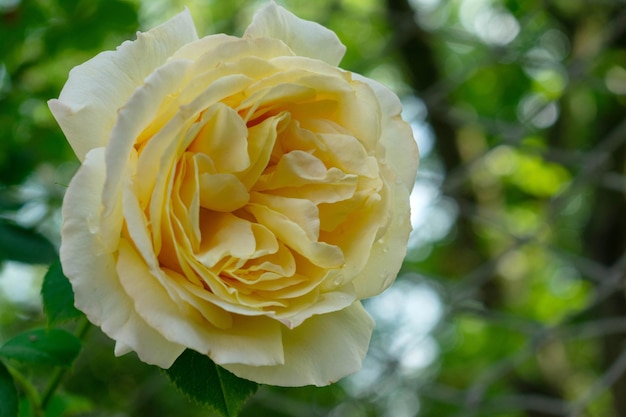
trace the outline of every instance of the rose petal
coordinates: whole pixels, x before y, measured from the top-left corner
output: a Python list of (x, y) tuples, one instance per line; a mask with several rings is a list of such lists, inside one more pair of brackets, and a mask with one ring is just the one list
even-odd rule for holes
[(248, 150), (250, 157), (251, 165), (245, 172), (240, 175), (242, 183), (249, 189), (256, 183), (269, 162), (277, 137), (284, 129), (289, 122), (290, 118), (288, 113), (284, 112), (276, 116), (269, 117), (261, 123), (250, 128), (248, 132), (249, 136), (248, 141)]
[(146, 32), (137, 34), (137, 40), (124, 42), (116, 51), (109, 51), (101, 53), (70, 71), (70, 75), (57, 100), (49, 100), (49, 106), (78, 158), (82, 161), (89, 150), (106, 144), (109, 140), (109, 134), (117, 118), (117, 112), (128, 100), (138, 86), (143, 84), (144, 78), (161, 65), (176, 51), (185, 44), (198, 39), (189, 11), (185, 10), (160, 26)]
[(402, 106), (400, 101), (397, 96), (386, 87), (377, 81), (364, 77), (358, 74), (354, 74), (355, 79), (368, 84), (376, 95), (379, 101), (383, 115), (382, 119), (381, 134), (381, 143), (385, 151), (384, 159), (387, 161), (392, 161), (392, 168), (397, 174), (408, 190), (412, 190), (415, 180), (419, 159), (419, 153), (410, 125), (401, 119)]
[(212, 267), (225, 257), (229, 256), (246, 259), (253, 255), (256, 250), (256, 241), (251, 222), (239, 218), (230, 213), (215, 213), (214, 215), (206, 216), (202, 219), (201, 228), (203, 232), (203, 239), (200, 246), (200, 251), (197, 255), (198, 260), (208, 267)]
[(228, 364), (223, 367), (239, 376), (265, 384), (284, 386), (298, 386), (309, 385), (324, 386), (337, 381), (341, 378), (359, 370), (367, 350), (374, 322), (358, 301), (349, 307), (337, 312), (313, 316), (294, 329), (283, 328), (284, 365), (271, 367), (259, 366), (253, 367), (236, 364)]
[(351, 284), (343, 287), (338, 290), (320, 294), (314, 305), (307, 309), (302, 310), (292, 315), (278, 315), (283, 323), (292, 329), (300, 325), (306, 320), (313, 316), (331, 313), (341, 310), (353, 304), (356, 300), (356, 295), (353, 287)]
[[(195, 137), (194, 132), (190, 135), (185, 128), (193, 130), (193, 124), (202, 110), (237, 91), (249, 78), (236, 74), (218, 80), (208, 88), (200, 93), (191, 103), (181, 106), (176, 114), (143, 148), (138, 160), (135, 180), (137, 181), (137, 194), (141, 203), (149, 199), (149, 209), (152, 225), (161, 225), (161, 217), (168, 198), (172, 179), (170, 175), (176, 164), (176, 160), (184, 150), (186, 141)], [(161, 246), (161, 232), (159, 227), (155, 227), (153, 231), (153, 239), (155, 250), (159, 250)]]
[[(366, 264), (353, 282), (359, 299), (371, 297), (379, 294), (392, 284), (401, 266), (407, 250), (407, 241), (411, 231), (410, 214), (410, 208), (408, 203), (409, 193), (403, 183), (391, 185), (391, 206), (388, 211), (391, 221), (387, 226), (383, 235), (374, 241)], [(380, 259), (386, 259), (382, 263)]]
[(201, 207), (220, 212), (232, 212), (244, 206), (249, 201), (249, 194), (246, 188), (236, 176), (232, 174), (209, 174), (205, 173), (200, 175), (199, 180), (199, 190), (201, 201)]
[(150, 74), (141, 87), (137, 88), (129, 100), (118, 112), (118, 118), (111, 132), (110, 141), (106, 149), (107, 178), (105, 182), (103, 198), (106, 210), (103, 216), (107, 216), (112, 208), (106, 204), (115, 200), (115, 196), (121, 195), (121, 179), (128, 175), (127, 170), (129, 159), (140, 134), (157, 115), (157, 110), (165, 97), (178, 90), (185, 78), (185, 74), (190, 65), (189, 61), (171, 61)]
[[(369, 193), (359, 207), (355, 207), (342, 223), (330, 232), (320, 232), (320, 240), (339, 246), (344, 254), (346, 261), (342, 269), (345, 279), (354, 280), (360, 280), (362, 275), (366, 275), (377, 283), (373, 285), (379, 285), (379, 278), (364, 270), (367, 261), (372, 259), (371, 248), (378, 235), (385, 229), (393, 213), (389, 213), (390, 207), (387, 195), (384, 189), (378, 192)], [(375, 258), (375, 263), (387, 266), (389, 254), (382, 252), (380, 257)], [(399, 269), (399, 265), (391, 264), (388, 268), (395, 268)]]
[(251, 203), (246, 206), (246, 210), (252, 214), (260, 224), (262, 224), (272, 231), (277, 237), (281, 241), (298, 253), (302, 255), (313, 264), (323, 268), (336, 268), (342, 266), (344, 259), (342, 251), (337, 246), (309, 239), (306, 231), (288, 217), (263, 205)]
[(252, 190), (275, 192), (285, 197), (291, 197), (308, 201), (315, 204), (322, 203), (332, 203), (350, 198), (356, 190), (358, 179), (357, 175), (347, 174), (335, 167), (326, 168), (325, 164), (318, 158), (304, 151), (294, 150), (282, 156), (277, 165), (262, 175), (254, 186)]
[[(102, 209), (101, 196), (105, 178), (104, 159), (104, 149), (98, 148), (88, 152), (79, 170), (72, 180), (66, 193), (63, 205), (63, 214), (64, 220), (60, 253), (64, 272), (70, 281), (74, 290), (76, 307), (85, 313), (91, 322), (101, 327), (108, 336), (117, 341), (116, 354), (123, 354), (129, 349), (143, 352), (140, 356), (143, 361), (163, 367), (169, 367), (186, 347), (166, 340), (137, 315), (131, 300), (121, 286), (115, 268), (115, 254), (106, 250), (100, 239), (101, 226), (97, 222)], [(159, 345), (159, 349), (141, 349), (143, 347)]]
[(230, 173), (242, 171), (250, 166), (250, 161), (247, 149), (247, 140), (248, 134), (246, 126), (237, 112), (222, 103), (216, 103), (204, 113), (200, 122), (201, 127), (196, 137), (186, 151), (203, 153), (210, 156), (218, 173)]
[(278, 195), (274, 195), (254, 192), (250, 202), (265, 206), (289, 218), (289, 220), (297, 224), (305, 233), (307, 238), (316, 242), (319, 237), (319, 229), (320, 225), (318, 207), (312, 202), (305, 199), (289, 198)]
[(289, 46), (296, 54), (322, 60), (333, 66), (338, 65), (345, 53), (346, 49), (334, 32), (317, 23), (301, 19), (285, 9), (277, 5), (272, 1), (262, 8), (254, 15), (253, 20), (244, 33), (244, 37), (257, 38), (265, 37), (279, 39)]
[[(151, 273), (135, 250), (126, 240), (121, 239), (117, 268), (121, 273), (120, 280), (124, 288), (132, 299), (137, 313), (148, 323), (168, 340), (181, 344), (209, 356), (218, 364), (235, 362), (253, 365), (275, 365), (283, 362), (283, 352), (280, 342), (280, 328), (276, 321), (262, 317), (257, 318), (251, 317), (239, 318), (234, 315), (231, 329), (225, 330), (215, 328), (201, 318), (200, 313), (193, 314), (182, 309), (160, 284), (158, 277)], [(156, 350), (154, 345), (139, 346), (137, 353), (141, 355)], [(237, 349), (231, 348), (237, 345)]]

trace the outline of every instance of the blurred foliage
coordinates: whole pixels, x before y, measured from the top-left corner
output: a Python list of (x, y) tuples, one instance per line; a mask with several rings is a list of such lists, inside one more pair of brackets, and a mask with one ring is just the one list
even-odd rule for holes
[[(496, 416), (517, 417), (568, 416), (626, 417), (626, 303), (624, 285), (626, 254), (626, 3), (621, 0), (327, 0), (315, 1), (294, 0), (281, 2), (300, 16), (333, 28), (349, 49), (341, 66), (385, 83), (403, 97), (406, 118), (412, 123), (423, 155), (414, 195), (414, 230), (407, 259), (396, 286), (367, 305), (379, 323), (363, 371), (331, 387), (287, 389), (263, 387), (244, 408), (242, 417)], [(60, 220), (59, 208), (64, 189), (78, 163), (46, 107), (47, 99), (57, 97), (70, 69), (103, 50), (113, 49), (139, 29), (151, 28), (187, 6), (191, 10), (201, 35), (217, 32), (240, 34), (261, 2), (202, 0), (0, 0), (0, 263), (6, 267), (0, 278), (0, 345), (22, 330), (45, 325), (41, 308), (9, 296), (7, 272), (12, 263), (48, 264), (55, 256)], [(50, 405), (50, 416), (207, 416), (207, 412), (187, 401), (158, 369), (142, 364), (132, 354), (114, 359), (112, 343), (95, 328)], [(45, 386), (46, 369), (29, 375)], [(22, 405), (22, 415), (28, 415), (28, 404)]]

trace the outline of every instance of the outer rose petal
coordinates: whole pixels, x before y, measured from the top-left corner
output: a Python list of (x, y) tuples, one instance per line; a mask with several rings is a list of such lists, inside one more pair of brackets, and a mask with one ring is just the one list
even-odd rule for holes
[(366, 83), (372, 88), (379, 101), (383, 115), (382, 117), (381, 142), (385, 149), (385, 159), (393, 162), (393, 169), (402, 181), (409, 191), (412, 190), (415, 180), (419, 160), (419, 152), (411, 130), (410, 125), (401, 119), (402, 106), (400, 101), (397, 96), (386, 87), (377, 81), (364, 77), (358, 74), (353, 73), (353, 79)]
[(401, 266), (406, 253), (408, 237), (411, 231), (410, 216), (410, 209), (407, 203), (409, 193), (402, 184), (395, 184), (394, 189), (389, 191), (393, 193), (391, 204), (393, 213), (383, 236), (374, 241), (368, 260), (362, 271), (353, 282), (358, 298), (362, 299), (371, 297), (379, 294), (392, 284)]
[(308, 385), (325, 386), (360, 369), (370, 340), (374, 323), (359, 301), (338, 312), (313, 316), (297, 327), (290, 330), (283, 327), (283, 337), (285, 364), (281, 366), (260, 366), (256, 367), (233, 364), (224, 365), (225, 368), (239, 376), (265, 384), (285, 386), (299, 386)]
[(51, 111), (61, 127), (78, 158), (82, 161), (90, 149), (106, 145), (109, 139), (109, 133), (117, 118), (117, 112), (127, 101), (137, 86), (142, 85), (145, 77), (161, 65), (173, 54), (184, 45), (199, 38), (189, 12), (186, 8), (183, 12), (161, 25), (144, 33), (138, 32), (136, 41), (126, 41), (114, 51), (107, 51), (72, 69), (68, 79), (59, 97), (48, 102)]
[(130, 349), (143, 352), (142, 345), (151, 347), (140, 357), (145, 362), (168, 368), (183, 351), (185, 347), (168, 341), (138, 316), (131, 300), (124, 291), (115, 272), (116, 256), (104, 249), (100, 237), (100, 227), (98, 221), (102, 206), (100, 199), (105, 179), (104, 158), (104, 147), (89, 151), (79, 170), (72, 180), (64, 198), (63, 209), (64, 220), (60, 253), (63, 270), (71, 282), (75, 293), (76, 307), (85, 313), (91, 322), (101, 327), (108, 336), (117, 341), (116, 354), (126, 353)]
[[(409, 195), (414, 185), (419, 159), (418, 149), (409, 125), (401, 119), (402, 106), (397, 96), (386, 87), (376, 81), (357, 74), (352, 74), (355, 79), (366, 83), (371, 87), (379, 101), (382, 113), (381, 133), (379, 146), (382, 146), (380, 159), (387, 162), (382, 162), (381, 169), (389, 184), (391, 196), (390, 221), (384, 234), (374, 242), (368, 261), (361, 273), (353, 282), (359, 299), (366, 298), (379, 294), (392, 284), (406, 254), (408, 238), (411, 230), (410, 218)], [(379, 260), (385, 258), (385, 263)]]
[(246, 29), (244, 36), (255, 38), (269, 37), (283, 41), (288, 46), (298, 55), (322, 60), (333, 66), (338, 65), (345, 53), (346, 49), (335, 33), (315, 22), (301, 19), (285, 9), (276, 5), (273, 1), (255, 13), (252, 23)]

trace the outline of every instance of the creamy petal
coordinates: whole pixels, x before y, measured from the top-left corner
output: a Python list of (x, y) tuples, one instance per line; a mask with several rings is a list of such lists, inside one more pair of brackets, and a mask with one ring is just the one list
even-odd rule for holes
[(225, 257), (230, 256), (238, 258), (248, 258), (256, 251), (256, 241), (252, 227), (252, 223), (246, 220), (241, 219), (230, 213), (216, 213), (211, 216), (205, 216), (201, 225), (203, 233), (203, 239), (200, 246), (200, 253), (197, 254), (197, 258), (208, 267), (212, 267)]
[(250, 203), (245, 209), (254, 215), (258, 222), (262, 224), (272, 231), (277, 237), (281, 241), (315, 265), (324, 268), (336, 268), (341, 266), (344, 262), (344, 257), (340, 247), (322, 242), (311, 240), (307, 232), (296, 223), (288, 217), (278, 212), (260, 204)]
[(386, 87), (377, 81), (364, 77), (358, 74), (353, 74), (354, 78), (369, 85), (378, 99), (383, 113), (381, 131), (381, 144), (384, 148), (384, 160), (389, 161), (393, 165), (392, 168), (397, 174), (408, 190), (412, 190), (415, 180), (419, 159), (419, 153), (410, 125), (401, 119), (402, 106), (398, 97)]
[(248, 191), (242, 182), (234, 174), (210, 174), (204, 173), (199, 176), (201, 207), (220, 212), (232, 212), (244, 206), (248, 201), (250, 197)]
[(194, 24), (187, 9), (163, 24), (147, 32), (137, 34), (137, 40), (125, 42), (114, 51), (103, 52), (86, 62), (72, 69), (68, 79), (60, 94), (59, 100), (49, 100), (49, 106), (78, 158), (82, 161), (89, 150), (97, 147), (106, 145), (109, 140), (109, 134), (116, 120), (118, 109), (122, 107), (133, 93), (136, 87), (143, 84), (144, 78), (161, 65), (176, 51), (184, 45), (198, 39)]
[(392, 189), (391, 206), (389, 210), (390, 221), (387, 226), (383, 235), (374, 241), (367, 262), (360, 273), (353, 282), (359, 299), (371, 297), (379, 294), (392, 284), (398, 274), (407, 250), (407, 242), (411, 231), (409, 197), (409, 193), (403, 184), (395, 184)]
[(277, 137), (284, 129), (289, 122), (289, 114), (284, 112), (276, 116), (269, 117), (259, 124), (249, 128), (248, 151), (250, 156), (251, 164), (249, 168), (240, 175), (242, 183), (249, 189), (256, 183), (269, 162)]
[(327, 314), (341, 310), (353, 304), (356, 300), (356, 295), (352, 285), (348, 285), (338, 290), (322, 293), (311, 308), (300, 311), (293, 315), (284, 317), (281, 317), (281, 321), (291, 329), (301, 325), (306, 320), (313, 316), (318, 315)]
[(283, 343), (285, 355), (284, 366), (258, 366), (254, 367), (237, 364), (228, 364), (223, 366), (238, 376), (256, 381), (260, 383), (281, 386), (297, 386), (310, 385), (323, 386), (328, 385), (359, 369), (366, 354), (374, 322), (358, 301), (350, 306), (337, 312), (313, 316), (294, 329), (283, 328)]
[(267, 37), (281, 40), (291, 48), (296, 54), (322, 60), (333, 66), (338, 65), (345, 53), (346, 49), (334, 32), (315, 22), (301, 19), (285, 9), (277, 5), (272, 1), (258, 11), (253, 18), (252, 22), (245, 31), (244, 37), (257, 38)]
[[(368, 195), (361, 205), (353, 210), (340, 225), (330, 232), (320, 234), (320, 239), (329, 243), (339, 246), (344, 254), (346, 261), (342, 270), (346, 278), (351, 280), (360, 278), (365, 265), (371, 258), (371, 248), (377, 238), (387, 226), (393, 213), (389, 214), (390, 205), (385, 190), (381, 190), (382, 194), (374, 193)], [(382, 253), (380, 258), (376, 258), (376, 262), (383, 265), (387, 265), (387, 257), (392, 254)], [(369, 277), (378, 281), (377, 277)]]
[[(183, 311), (165, 291), (154, 274), (150, 271), (131, 245), (123, 239), (120, 243), (118, 269), (122, 285), (132, 299), (137, 313), (148, 323), (168, 340), (181, 344), (209, 356), (218, 364), (235, 362), (253, 365), (275, 365), (283, 362), (283, 351), (280, 345), (280, 331), (279, 324), (273, 320), (262, 317), (258, 318), (250, 317), (241, 318), (233, 317), (232, 328), (227, 330), (217, 329), (201, 319), (201, 314), (192, 315), (189, 311)], [(155, 346), (146, 346), (144, 350), (155, 350)], [(231, 348), (237, 345), (237, 349)]]
[[(117, 342), (116, 353), (121, 354), (127, 352), (129, 348), (142, 353), (139, 357), (145, 362), (163, 367), (169, 367), (186, 347), (169, 342), (137, 315), (131, 300), (122, 288), (116, 270), (116, 254), (105, 249), (100, 239), (100, 230), (99, 217), (103, 209), (101, 199), (104, 182), (104, 148), (98, 148), (88, 152), (82, 166), (72, 180), (66, 193), (63, 206), (63, 215), (64, 219), (60, 254), (64, 272), (70, 281), (74, 290), (76, 307), (85, 313), (91, 322), (102, 328), (103, 332)], [(160, 349), (148, 349), (157, 345)]]
[[(204, 91), (200, 92), (192, 102), (181, 106), (176, 114), (144, 147), (139, 157), (137, 168), (137, 192), (140, 201), (150, 200), (149, 209), (152, 225), (160, 225), (164, 208), (167, 202), (165, 197), (170, 195), (171, 177), (170, 173), (174, 170), (176, 160), (184, 150), (186, 144), (196, 136), (191, 131), (195, 127), (199, 129), (199, 125), (194, 126), (194, 123), (201, 111), (220, 100), (239, 91), (241, 84), (247, 82), (247, 77), (235, 74), (221, 79), (217, 81)], [(155, 247), (159, 251), (161, 243), (160, 229), (155, 226), (153, 238)]]
[(260, 193), (253, 193), (251, 202), (265, 206), (287, 217), (301, 228), (305, 232), (308, 239), (317, 241), (319, 237), (320, 226), (319, 213), (317, 206), (311, 201), (304, 199), (289, 198), (275, 195)]
[(142, 86), (138, 87), (125, 105), (119, 110), (117, 120), (111, 132), (111, 137), (106, 149), (107, 178), (105, 182), (103, 198), (107, 212), (113, 208), (107, 205), (115, 196), (120, 194), (122, 178), (127, 174), (126, 169), (137, 139), (140, 134), (156, 116), (157, 110), (165, 97), (177, 91), (185, 79), (185, 74), (190, 65), (190, 61), (170, 61), (149, 75)]
[(194, 140), (188, 148), (188, 151), (204, 153), (210, 156), (214, 162), (215, 168), (219, 173), (230, 173), (242, 171), (250, 166), (250, 161), (247, 149), (247, 127), (237, 112), (222, 103), (216, 103), (203, 114), (200, 129)]

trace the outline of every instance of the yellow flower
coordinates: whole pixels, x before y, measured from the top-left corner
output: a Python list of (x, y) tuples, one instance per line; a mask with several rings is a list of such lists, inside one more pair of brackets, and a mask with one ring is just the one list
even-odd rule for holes
[(199, 39), (187, 10), (113, 51), (104, 52), (72, 70), (58, 100), (49, 100), (50, 108), (82, 164), (64, 198), (61, 258), (64, 271), (73, 285), (77, 307), (116, 342), (116, 355), (135, 350), (141, 360), (167, 369), (187, 347), (210, 356), (213, 361), (241, 377), (263, 383), (287, 386), (326, 385), (360, 368), (374, 324), (358, 300), (380, 293), (393, 282), (403, 259), (410, 230), (408, 198), (419, 159), (410, 127), (401, 120), (399, 99), (381, 84), (336, 67), (346, 50), (333, 32), (271, 3), (258, 12), (242, 38), (218, 34)]

